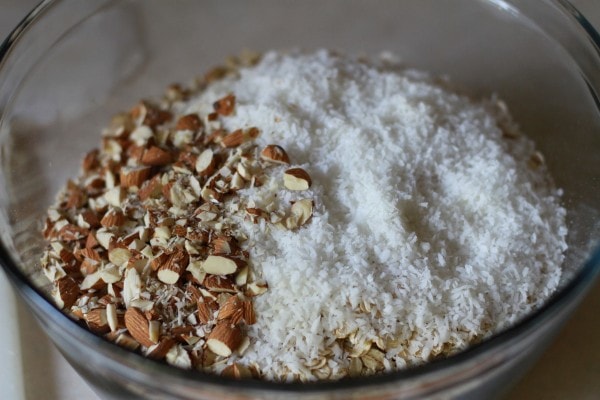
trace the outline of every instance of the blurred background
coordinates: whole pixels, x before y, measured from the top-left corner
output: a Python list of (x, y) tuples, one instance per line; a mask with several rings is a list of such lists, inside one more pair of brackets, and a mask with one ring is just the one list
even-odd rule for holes
[[(8, 400), (38, 400), (94, 400), (98, 398), (63, 358), (39, 329), (24, 307), (18, 305), (4, 275), (0, 271), (0, 314), (3, 318), (0, 328), (0, 398)], [(558, 399), (593, 400), (600, 399), (600, 347), (597, 342), (600, 337), (600, 319), (597, 314), (600, 309), (600, 281), (595, 286), (553, 344), (520, 383), (509, 394), (509, 399), (547, 400)], [(0, 0), (0, 38), (4, 38), (38, 2), (30, 0)], [(596, 28), (600, 31), (600, 0), (573, 0), (571, 1)]]

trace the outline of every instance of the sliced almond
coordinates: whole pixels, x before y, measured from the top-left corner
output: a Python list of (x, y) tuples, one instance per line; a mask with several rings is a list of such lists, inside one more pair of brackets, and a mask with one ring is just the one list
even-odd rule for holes
[(263, 160), (274, 163), (279, 164), (289, 164), (290, 162), (289, 157), (283, 148), (279, 146), (274, 144), (270, 144), (261, 151), (260, 156)]
[(195, 166), (196, 171), (202, 176), (210, 176), (214, 171), (216, 167), (216, 159), (212, 150), (210, 149), (206, 149), (199, 155), (196, 161)]
[(300, 168), (292, 168), (285, 171), (284, 176), (284, 185), (287, 189), (297, 191), (301, 191), (309, 189), (312, 183), (311, 179), (308, 173), (304, 169)]
[(244, 265), (243, 261), (235, 259), (221, 255), (210, 255), (203, 263), (203, 268), (205, 272), (209, 274), (222, 275), (226, 275), (235, 273), (239, 267)]
[(238, 347), (242, 343), (243, 336), (241, 328), (237, 325), (233, 325), (227, 321), (220, 321), (210, 333), (206, 343), (209, 350), (222, 357), (229, 357)]
[(151, 167), (147, 166), (141, 166), (131, 167), (123, 166), (120, 171), (120, 185), (127, 188), (130, 187), (141, 187), (143, 183), (150, 177), (151, 173)]
[(140, 310), (134, 307), (130, 307), (126, 312), (124, 317), (125, 319), (125, 325), (131, 336), (141, 344), (146, 347), (150, 347), (156, 343), (150, 339), (150, 335), (149, 322), (144, 315)]

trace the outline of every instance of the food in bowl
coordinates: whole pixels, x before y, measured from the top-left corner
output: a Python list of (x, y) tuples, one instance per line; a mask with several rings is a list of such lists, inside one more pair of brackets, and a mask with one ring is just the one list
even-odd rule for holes
[(260, 57), (246, 57), (231, 66), (216, 68), (190, 87), (171, 86), (161, 100), (140, 102), (131, 111), (117, 115), (103, 133), (101, 148), (85, 155), (80, 176), (68, 182), (49, 211), (43, 236), (50, 242), (40, 264), (54, 285), (57, 304), (92, 330), (125, 347), (176, 366), (241, 378), (250, 377), (279, 381), (335, 379), (401, 369), (452, 354), (507, 327), (540, 306), (558, 286), (566, 243), (565, 211), (541, 155), (512, 120), (505, 104), (495, 97), (478, 102), (454, 91), (446, 81), (400, 66), (388, 58), (369, 61), (324, 51), (311, 52), (269, 52)]

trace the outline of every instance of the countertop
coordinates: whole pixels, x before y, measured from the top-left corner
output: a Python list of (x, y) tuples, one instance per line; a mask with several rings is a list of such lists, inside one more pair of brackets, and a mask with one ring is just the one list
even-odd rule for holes
[[(77, 373), (63, 358), (41, 331), (24, 306), (19, 305), (4, 275), (0, 272), (0, 314), (4, 317), (0, 327), (0, 382), (2, 389), (0, 397), (7, 400), (59, 400), (97, 400), (98, 398)], [(600, 398), (600, 347), (597, 343), (600, 336), (600, 319), (597, 314), (600, 309), (600, 281), (598, 281), (554, 342), (529, 372), (508, 395), (507, 399), (548, 400), (558, 399), (591, 400)], [(0, 37), (4, 38), (19, 21), (38, 2), (30, 0), (0, 0)], [(571, 0), (594, 25), (600, 29), (600, 0)]]

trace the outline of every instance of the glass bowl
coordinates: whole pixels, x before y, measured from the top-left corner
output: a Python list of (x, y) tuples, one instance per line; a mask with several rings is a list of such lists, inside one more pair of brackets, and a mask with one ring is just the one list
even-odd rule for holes
[[(102, 398), (249, 399), (253, 398), (372, 399), (436, 397), (441, 398), (491, 398), (502, 395), (535, 360), (579, 302), (600, 271), (600, 249), (593, 248), (600, 235), (600, 73), (600, 37), (566, 0), (487, 0), (397, 0), (322, 0), (190, 1), (185, 2), (92, 0), (84, 2), (42, 1), (0, 47), (0, 227), (1, 235), (0, 258), (7, 276), (53, 342)], [(76, 175), (81, 155), (98, 144), (100, 130), (116, 111), (127, 109), (141, 97), (159, 95), (169, 83), (188, 80), (246, 48), (257, 50), (300, 48), (331, 48), (354, 54), (376, 55), (385, 50), (398, 54), (407, 65), (449, 77), (460, 88), (474, 97), (496, 93), (505, 100), (524, 131), (537, 142), (559, 187), (563, 188), (570, 232), (564, 279), (558, 292), (541, 308), (512, 327), (460, 353), (418, 367), (379, 376), (307, 384), (240, 381), (176, 369), (122, 349), (84, 329), (57, 310), (45, 294), (48, 286), (35, 268), (44, 245), (40, 233), (42, 216), (66, 178)]]

